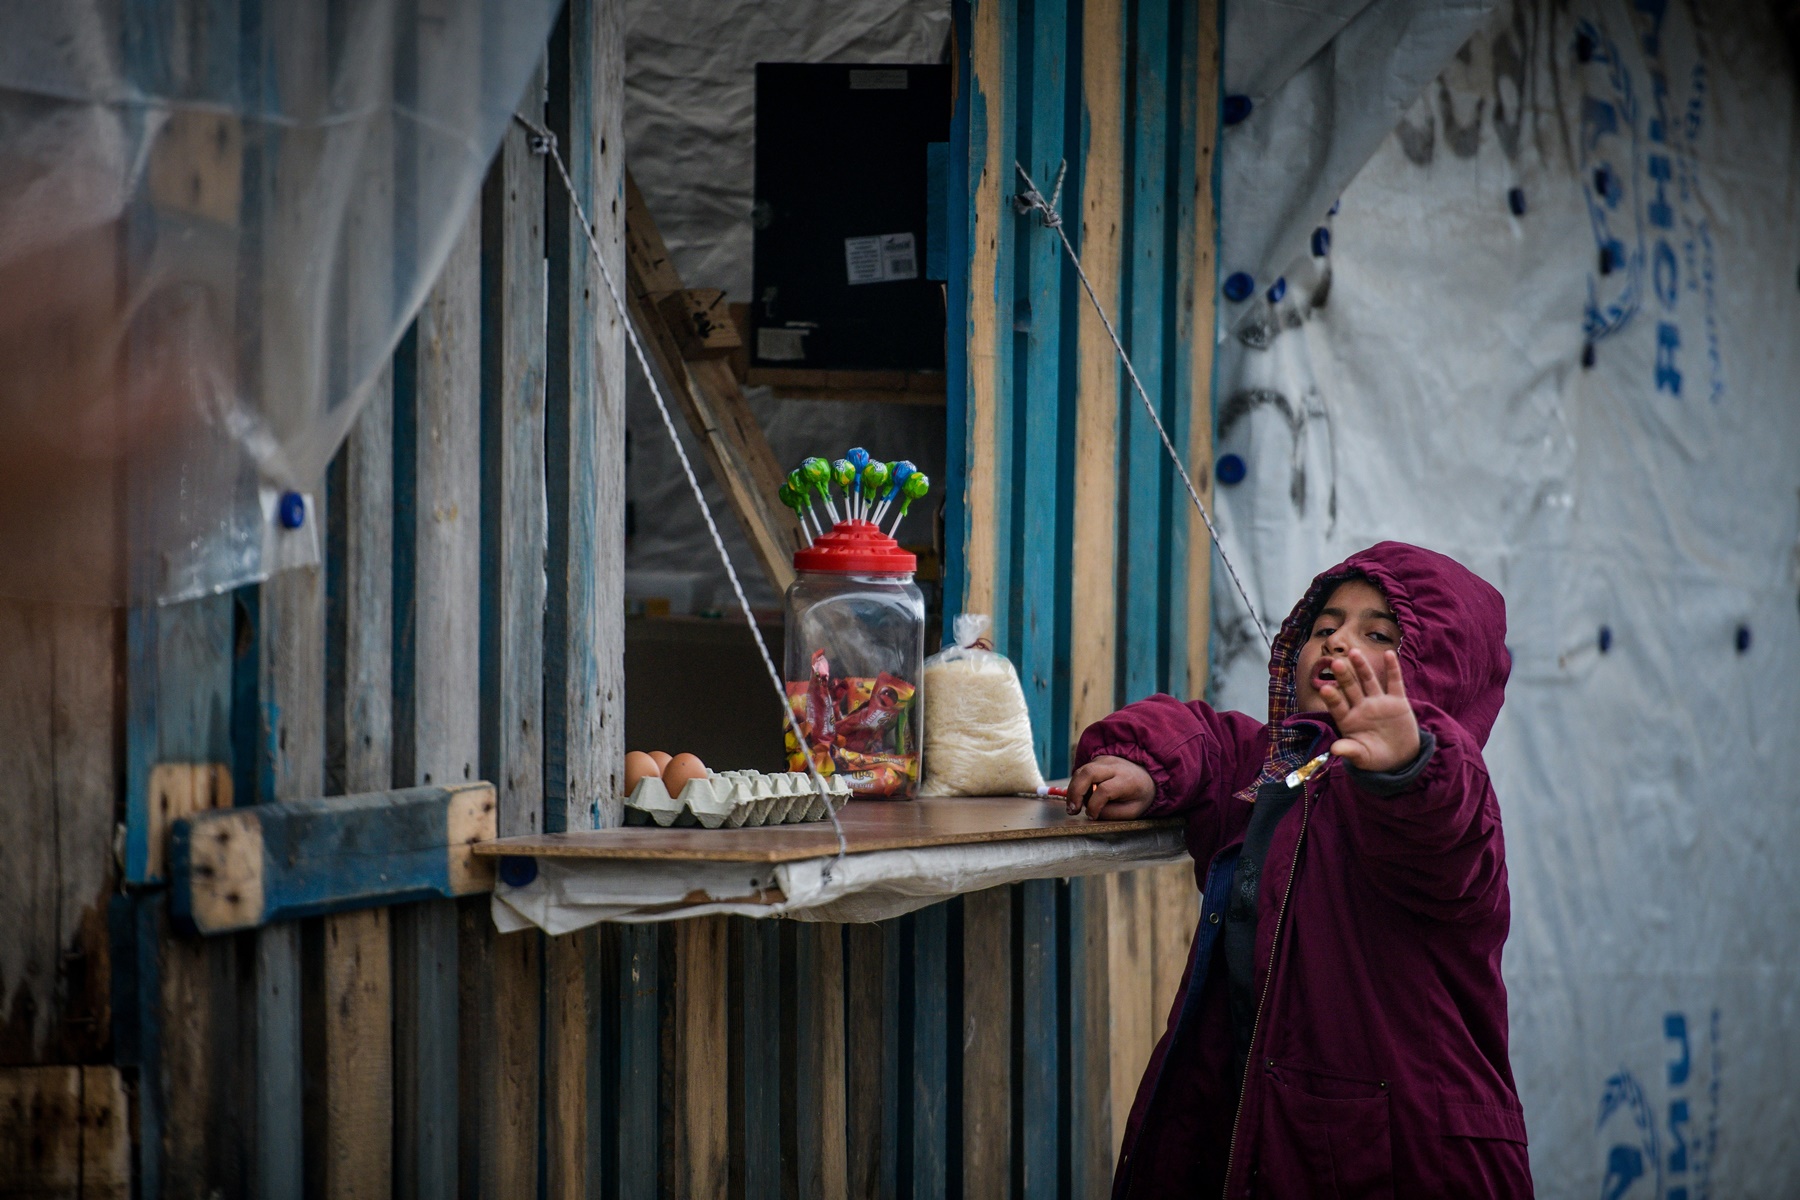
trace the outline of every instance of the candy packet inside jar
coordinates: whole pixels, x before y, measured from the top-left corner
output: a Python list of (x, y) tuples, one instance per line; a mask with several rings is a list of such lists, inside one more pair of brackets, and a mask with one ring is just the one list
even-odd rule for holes
[(954, 621), (955, 644), (925, 660), (923, 686), (931, 701), (924, 709), (924, 774), (920, 796), (995, 796), (1036, 792), (1044, 783), (1035, 755), (1028, 709), (1016, 671), (1007, 657), (993, 650), (985, 638), (992, 620), (984, 614), (961, 614)]

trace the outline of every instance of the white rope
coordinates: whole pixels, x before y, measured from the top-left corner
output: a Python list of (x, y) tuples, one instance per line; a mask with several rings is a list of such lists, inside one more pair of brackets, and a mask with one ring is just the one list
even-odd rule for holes
[(1147, 394), (1122, 343), (1083, 268), (1079, 257), (1063, 229), (1063, 221), (1053, 203), (1060, 196), (1063, 172), (1060, 168), (1051, 201), (1046, 202), (1022, 164), (1014, 163), (1026, 186), (1026, 191), (1015, 197), (1015, 207), (1020, 213), (1039, 212), (1043, 225), (1056, 232), (1130, 379), (1196, 509), (1199, 513), (1227, 571), (1251, 618), (1266, 645), (1272, 649), (1272, 640), (1221, 542), (1211, 515), (1201, 499), (1153, 404)]
[[(599, 246), (595, 231), (575, 190), (553, 134), (515, 112), (514, 118), (532, 134), (532, 153), (548, 156), (554, 163), (596, 263), (651, 392), (692, 493), (698, 504), (714, 545), (778, 697), (788, 725), (807, 762), (807, 769), (818, 796), (822, 799), (839, 843), (835, 863), (841, 863), (847, 851), (846, 838), (822, 776), (805, 749), (806, 745), (780, 675), (775, 666), (694, 471), (682, 445), (661, 390), (624, 301)], [(822, 880), (829, 884), (834, 863), (822, 869)]]

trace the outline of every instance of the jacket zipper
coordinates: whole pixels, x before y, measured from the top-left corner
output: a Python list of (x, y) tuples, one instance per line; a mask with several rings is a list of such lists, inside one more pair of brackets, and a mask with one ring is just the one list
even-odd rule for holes
[(1278, 961), (1280, 939), (1284, 925), (1285, 912), (1290, 898), (1310, 813), (1310, 794), (1303, 789), (1301, 823), (1281, 903), (1278, 909), (1272, 942), (1269, 967), (1253, 1019), (1252, 1033), (1248, 1048), (1243, 1079), (1240, 1084), (1240, 1096), (1230, 1138), (1223, 1194), (1224, 1200), (1229, 1200), (1237, 1137), (1242, 1118), (1242, 1111), (1257, 1046), (1256, 1040)]

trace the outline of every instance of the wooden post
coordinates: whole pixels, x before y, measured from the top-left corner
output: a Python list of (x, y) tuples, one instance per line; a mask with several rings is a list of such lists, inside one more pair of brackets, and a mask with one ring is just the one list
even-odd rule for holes
[[(548, 193), (549, 347), (547, 390), (547, 471), (550, 523), (545, 665), (546, 725), (545, 830), (556, 831), (612, 826), (622, 821), (623, 709), (624, 315), (615, 311), (573, 207), (558, 186)], [(564, 155), (579, 200), (589, 215), (614, 280), (625, 286), (622, 104), (623, 42), (618, 0), (570, 0), (553, 37), (547, 121)]]

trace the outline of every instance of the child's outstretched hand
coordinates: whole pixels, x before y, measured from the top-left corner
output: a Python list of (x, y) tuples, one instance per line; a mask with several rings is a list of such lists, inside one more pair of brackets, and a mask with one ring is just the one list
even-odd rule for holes
[(1318, 691), (1340, 734), (1329, 751), (1358, 769), (1374, 772), (1392, 771), (1411, 762), (1418, 755), (1421, 743), (1417, 720), (1407, 700), (1397, 653), (1391, 650), (1385, 652), (1379, 673), (1359, 649), (1350, 649), (1347, 657), (1332, 658), (1330, 665), (1334, 680), (1322, 683)]
[(1155, 799), (1155, 782), (1144, 768), (1122, 757), (1099, 755), (1075, 771), (1067, 788), (1066, 805), (1069, 815), (1075, 815), (1085, 808), (1091, 820), (1129, 820), (1139, 818)]

